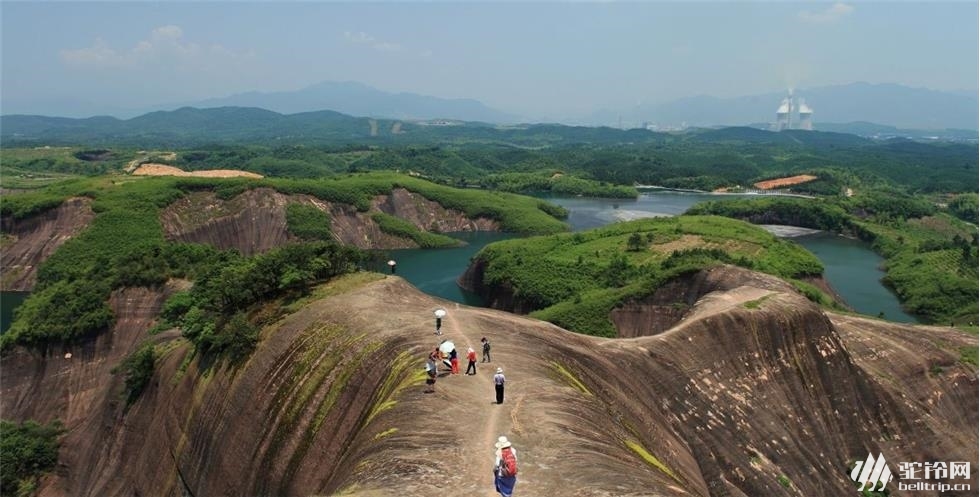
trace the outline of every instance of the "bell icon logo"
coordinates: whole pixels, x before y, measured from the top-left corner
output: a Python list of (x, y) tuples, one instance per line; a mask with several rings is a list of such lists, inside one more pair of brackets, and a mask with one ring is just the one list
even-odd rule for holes
[(892, 478), (892, 474), (881, 452), (876, 461), (870, 453), (865, 461), (856, 461), (853, 469), (850, 474), (851, 480), (861, 484), (857, 491), (861, 492), (867, 489), (869, 491), (879, 491), (884, 490), (885, 486)]

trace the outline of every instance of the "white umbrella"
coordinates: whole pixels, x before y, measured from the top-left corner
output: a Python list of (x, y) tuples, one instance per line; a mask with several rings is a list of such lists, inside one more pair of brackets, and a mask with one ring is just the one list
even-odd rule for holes
[(396, 261), (392, 260), (389, 260), (387, 263), (387, 265), (392, 266), (396, 265)]
[(447, 312), (446, 310), (440, 308), (440, 309), (435, 310), (434, 313), (437, 318), (441, 318), (445, 316), (446, 316)]
[(439, 350), (443, 353), (448, 356), (455, 348), (454, 343), (451, 341), (447, 340), (442, 342), (439, 346)]

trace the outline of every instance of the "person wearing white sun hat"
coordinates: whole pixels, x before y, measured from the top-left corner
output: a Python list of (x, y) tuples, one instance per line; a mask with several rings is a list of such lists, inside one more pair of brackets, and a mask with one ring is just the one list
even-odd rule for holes
[(498, 367), (496, 373), (493, 377), (493, 382), (495, 387), (496, 399), (496, 404), (502, 404), (504, 397), (504, 385), (506, 380), (503, 373), (503, 369)]
[(500, 436), (495, 444), (496, 452), (495, 451), (494, 478), (495, 490), (503, 497), (511, 497), (517, 480), (517, 452), (506, 436)]

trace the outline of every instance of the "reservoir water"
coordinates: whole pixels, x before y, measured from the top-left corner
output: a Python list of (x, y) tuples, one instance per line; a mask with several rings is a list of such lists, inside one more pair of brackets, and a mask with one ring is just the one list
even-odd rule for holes
[[(881, 312), (889, 321), (916, 322), (915, 318), (903, 312), (897, 298), (880, 281), (884, 274), (879, 268), (883, 260), (864, 243), (827, 233), (819, 233), (792, 238), (817, 256), (825, 266), (824, 277), (852, 308), (863, 314), (877, 317)], [(389, 257), (397, 261), (397, 273), (427, 294), (470, 305), (484, 305), (480, 297), (460, 289), (456, 284), (456, 278), (462, 274), (473, 255), (488, 243), (516, 237), (512, 234), (485, 232), (449, 234), (466, 242), (466, 246), (443, 249), (409, 249), (388, 251)], [(741, 195), (725, 195), (664, 191), (641, 194), (637, 199), (598, 199), (592, 198), (542, 197), (569, 210), (568, 222), (574, 231), (591, 229), (619, 221), (654, 216), (679, 215), (696, 203), (709, 200), (722, 200), (745, 197)], [(13, 309), (27, 297), (27, 292), (0, 292), (0, 332), (6, 331), (12, 318)], [(387, 272), (386, 265), (375, 270)]]
[(824, 266), (824, 277), (844, 300), (856, 311), (872, 316), (881, 316), (890, 321), (909, 323), (915, 323), (919, 321), (903, 311), (897, 298), (880, 281), (884, 274), (879, 268), (883, 262), (883, 258), (868, 248), (866, 243), (832, 234), (823, 232), (792, 238), (820, 259)]
[[(884, 274), (879, 268), (883, 260), (862, 242), (826, 233), (818, 233), (792, 238), (817, 256), (825, 266), (824, 277), (843, 299), (856, 311), (871, 316), (878, 316), (881, 312), (887, 320), (900, 322), (918, 322), (915, 318), (903, 312), (897, 297), (880, 282)], [(695, 204), (703, 201), (742, 198), (746, 195), (724, 195), (667, 191), (643, 193), (636, 199), (604, 199), (573, 197), (541, 197), (569, 210), (568, 221), (573, 231), (587, 230), (619, 221), (654, 216), (668, 216), (681, 214)], [(459, 289), (454, 282), (465, 269), (471, 256), (487, 243), (514, 236), (494, 233), (457, 234), (471, 244), (461, 248), (430, 250), (411, 249), (391, 251), (392, 257), (398, 261), (398, 274), (425, 292), (446, 299), (471, 305), (483, 305), (479, 297)]]
[[(404, 278), (425, 293), (469, 305), (481, 306), (485, 304), (479, 296), (463, 290), (456, 284), (456, 280), (466, 269), (472, 256), (489, 243), (517, 237), (513, 234), (492, 232), (449, 233), (448, 235), (468, 243), (464, 246), (438, 249), (405, 249), (388, 251), (389, 257), (397, 262), (396, 274)], [(387, 268), (378, 270), (387, 272)]]
[(6, 292), (0, 292), (0, 334), (4, 333), (9, 327), (13, 319), (14, 310), (27, 298), (30, 292), (21, 292), (10, 291)]

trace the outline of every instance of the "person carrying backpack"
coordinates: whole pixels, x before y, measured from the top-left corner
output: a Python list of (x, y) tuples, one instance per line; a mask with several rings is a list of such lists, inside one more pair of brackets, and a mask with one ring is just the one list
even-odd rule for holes
[(506, 436), (500, 436), (495, 444), (496, 450), (495, 454), (496, 456), (494, 467), (494, 480), (495, 490), (503, 497), (511, 497), (517, 480), (517, 455), (516, 450)]
[(480, 362), (491, 362), (490, 355), (490, 347), (491, 349), (490, 343), (486, 337), (484, 337), (480, 339), (483, 344), (482, 348), (483, 358)]

